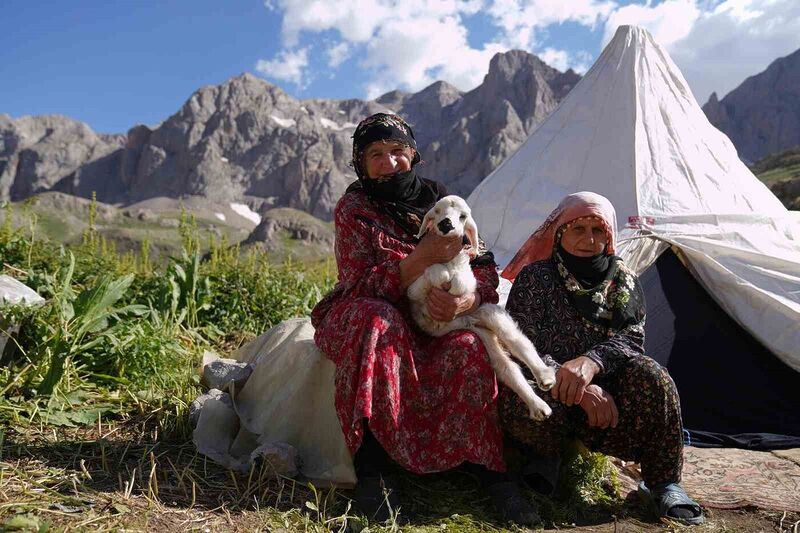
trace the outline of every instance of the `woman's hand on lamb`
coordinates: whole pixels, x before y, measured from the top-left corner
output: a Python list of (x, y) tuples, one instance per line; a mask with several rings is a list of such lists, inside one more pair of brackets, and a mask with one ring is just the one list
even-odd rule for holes
[(416, 256), (426, 267), (433, 264), (449, 262), (462, 250), (462, 238), (454, 235), (448, 236), (441, 236), (433, 231), (428, 231), (422, 238), (415, 248), (411, 255)]
[(585, 388), (582, 400), (579, 404), (587, 414), (589, 427), (598, 427), (604, 429), (617, 427), (618, 421), (618, 409), (612, 396), (606, 391), (594, 384), (591, 384)]
[(406, 290), (430, 265), (449, 262), (460, 252), (463, 246), (461, 237), (453, 236), (443, 237), (432, 231), (425, 234), (412, 252), (400, 261), (401, 286)]
[(581, 403), (586, 389), (592, 381), (594, 377), (600, 370), (599, 365), (587, 356), (580, 356), (564, 363), (557, 372), (556, 377), (556, 383), (551, 390), (552, 397), (568, 406), (576, 405)]
[(447, 322), (451, 321), (456, 317), (470, 312), (477, 308), (480, 303), (480, 296), (476, 293), (472, 293), (459, 296), (455, 296), (442, 289), (433, 286), (428, 293), (427, 300), (427, 306), (428, 312), (433, 319), (438, 321)]

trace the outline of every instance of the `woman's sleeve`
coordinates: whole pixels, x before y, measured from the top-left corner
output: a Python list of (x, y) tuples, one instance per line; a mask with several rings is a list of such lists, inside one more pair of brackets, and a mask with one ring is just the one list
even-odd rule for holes
[(621, 363), (630, 359), (644, 355), (644, 319), (639, 323), (630, 325), (619, 331), (612, 337), (596, 345), (585, 354), (590, 358), (601, 366), (601, 373), (606, 374), (613, 373)]
[(397, 250), (382, 250), (381, 254), (385, 259), (379, 260), (376, 251), (381, 244), (378, 235), (380, 230), (369, 223), (369, 218), (359, 214), (359, 210), (354, 206), (352, 200), (343, 198), (336, 208), (334, 217), (336, 234), (335, 251), (339, 281), (344, 288), (343, 295), (349, 298), (366, 297), (381, 298), (391, 302), (397, 302), (405, 295), (401, 283), (399, 262), (407, 255)]
[(480, 303), (488, 303), (495, 304), (499, 302), (499, 296), (497, 292), (497, 288), (499, 283), (499, 277), (497, 273), (497, 265), (493, 261), (479, 266), (472, 266), (473, 273), (476, 279), (477, 284), (476, 291), (480, 298)]
[(636, 293), (636, 297), (641, 304), (641, 315), (638, 321), (629, 324), (619, 331), (613, 336), (602, 342), (597, 344), (585, 354), (601, 366), (601, 374), (613, 373), (621, 363), (630, 359), (644, 355), (644, 337), (645, 315), (644, 310), (645, 306), (643, 290), (636, 276), (632, 276), (634, 285), (631, 291)]
[[(545, 301), (543, 288), (536, 282), (533, 267), (527, 267), (520, 272), (513, 283), (506, 305), (506, 310), (524, 333), (538, 349), (537, 337), (540, 326), (544, 319), (544, 305), (534, 305), (535, 301)], [(540, 353), (539, 355), (547, 366), (559, 368), (560, 364), (549, 355)]]

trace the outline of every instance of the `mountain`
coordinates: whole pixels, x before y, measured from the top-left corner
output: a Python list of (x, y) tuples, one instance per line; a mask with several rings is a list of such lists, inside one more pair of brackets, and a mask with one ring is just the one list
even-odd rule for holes
[(219, 201), (245, 202), (261, 213), (276, 207), (291, 207), (329, 220), (335, 203), (355, 176), (349, 165), (354, 124), (367, 115), (381, 111), (399, 112), (413, 125), (423, 160), (420, 173), (444, 182), (452, 192), (465, 195), (521, 143), (581, 77), (571, 70), (561, 73), (525, 51), (512, 51), (494, 56), (482, 85), (464, 94), (446, 82), (437, 82), (417, 93), (394, 91), (373, 100), (295, 100), (277, 87), (247, 73), (195, 92), (176, 113), (156, 127), (136, 126), (125, 135), (99, 135), (80, 122), (57, 116), (13, 118), (0, 114), (0, 200), (19, 200), (50, 189), (88, 198), (94, 190), (102, 202), (126, 205), (156, 197), (204, 196)]
[(770, 154), (782, 151), (800, 145), (800, 49), (787, 56), (775, 60), (765, 71), (750, 77), (720, 101), (715, 92), (702, 108), (710, 122), (728, 136), (737, 148), (740, 156), (747, 161), (754, 162)]
[[(84, 123), (62, 116), (55, 115), (32, 117), (28, 116), (15, 120), (7, 115), (0, 114), (0, 200), (26, 198), (38, 192), (54, 189), (63, 177), (79, 172), (82, 168), (102, 166), (104, 161), (124, 147), (125, 135), (97, 135)], [(95, 169), (96, 174), (106, 173), (113, 174), (116, 170), (112, 165)], [(105, 195), (103, 184), (98, 182), (98, 195)]]

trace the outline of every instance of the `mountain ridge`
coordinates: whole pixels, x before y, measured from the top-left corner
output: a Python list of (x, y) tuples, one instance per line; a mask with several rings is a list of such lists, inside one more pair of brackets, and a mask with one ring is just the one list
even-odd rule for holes
[(353, 128), (362, 118), (376, 112), (389, 111), (401, 114), (413, 125), (424, 164), (419, 168), (422, 175), (443, 181), (453, 193), (466, 194), (521, 143), (581, 77), (572, 71), (560, 72), (527, 52), (517, 50), (495, 55), (482, 84), (465, 93), (445, 82), (437, 81), (416, 93), (392, 91), (370, 101), (356, 99), (334, 100), (316, 99), (296, 100), (276, 86), (249, 73), (197, 89), (176, 112), (156, 126), (135, 125), (124, 135), (97, 134), (80, 121), (58, 116), (12, 118), (0, 114), (0, 200), (19, 200), (49, 189), (88, 198), (95, 191), (100, 201), (125, 205), (153, 197), (203, 196), (228, 201), (244, 201), (261, 210), (277, 207), (296, 208), (328, 221), (336, 201), (355, 177), (349, 165)]
[(720, 100), (716, 93), (712, 93), (708, 101), (702, 108), (710, 122), (728, 136), (737, 148), (740, 156), (745, 162), (755, 162), (770, 154), (778, 153), (796, 146), (800, 145), (800, 49), (788, 55), (774, 60), (764, 71), (750, 76)]

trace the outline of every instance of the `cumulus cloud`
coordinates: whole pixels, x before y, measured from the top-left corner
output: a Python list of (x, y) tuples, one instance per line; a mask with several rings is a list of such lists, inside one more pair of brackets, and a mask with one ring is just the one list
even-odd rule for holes
[(592, 55), (585, 51), (572, 54), (565, 50), (549, 47), (537, 53), (538, 57), (547, 64), (561, 71), (565, 71), (571, 68), (576, 72), (582, 74), (586, 72), (591, 65)]
[(570, 21), (593, 28), (607, 18), (618, 5), (612, 1), (584, 0), (491, 0), (487, 12), (503, 31), (501, 42), (515, 48), (534, 49), (540, 44), (538, 33), (553, 24), (559, 24)]
[(326, 49), (326, 55), (328, 59), (328, 66), (334, 69), (338, 67), (343, 62), (349, 58), (351, 53), (351, 46), (346, 42), (340, 42)]
[[(399, 87), (409, 90), (419, 90), (441, 78), (463, 90), (468, 90), (478, 85), (486, 74), (491, 56), (506, 49), (498, 44), (490, 44), (480, 49), (471, 48), (468, 44), (466, 30), (456, 16), (441, 17), (428, 17), (417, 19), (412, 25), (401, 21), (385, 23), (367, 47), (364, 66), (374, 71), (375, 75), (368, 88), (368, 97), (374, 97), (387, 91)], [(387, 44), (407, 41), (415, 44), (399, 50)]]
[[(369, 98), (397, 88), (416, 91), (439, 79), (443, 79), (465, 91), (476, 87), (486, 74), (491, 56), (514, 47), (534, 51), (540, 48), (536, 36), (538, 31), (551, 24), (573, 21), (593, 27), (609, 15), (616, 4), (607, 0), (474, 0), (280, 0), (269, 0), (268, 6), (282, 14), (283, 55), (267, 62), (271, 66), (286, 65), (289, 51), (303, 42), (303, 37), (332, 31), (337, 40), (326, 51), (328, 67), (335, 69), (347, 58), (356, 55), (361, 59), (361, 64), (371, 75), (365, 89)], [(481, 14), (499, 29), (497, 35), (479, 47), (470, 46), (464, 18)], [(546, 47), (542, 53), (558, 63), (556, 68), (586, 70), (586, 59)], [(296, 70), (284, 79), (302, 79), (302, 73)]]
[(694, 0), (667, 0), (657, 5), (640, 5), (632, 4), (616, 9), (606, 20), (603, 45), (607, 44), (613, 36), (618, 26), (623, 25), (636, 25), (646, 28), (661, 45), (668, 47), (677, 41), (686, 37), (699, 16), (700, 12)]
[(605, 26), (604, 45), (612, 36), (619, 24), (634, 24), (647, 28), (659, 43), (665, 46), (683, 74), (701, 105), (706, 102), (711, 92), (717, 91), (720, 98), (740, 84), (745, 78), (764, 70), (774, 59), (787, 55), (800, 47), (800, 3), (795, 0), (725, 0), (713, 3), (688, 0), (667, 0), (659, 5), (629, 5), (616, 10), (607, 18)]
[(700, 104), (705, 103), (712, 92), (716, 91), (720, 98), (735, 88), (748, 77), (764, 70), (773, 60), (787, 55), (800, 48), (800, 3), (796, 0), (727, 0), (718, 5), (714, 10), (701, 15), (685, 38), (668, 47), (669, 52), (683, 73)]
[(306, 71), (309, 63), (308, 58), (308, 48), (303, 48), (298, 50), (281, 52), (272, 60), (259, 60), (256, 65), (255, 70), (269, 79), (291, 82), (299, 87), (304, 87), (307, 83)]
[[(271, 78), (304, 86), (309, 82), (309, 39), (320, 35), (326, 44), (312, 44), (334, 72), (344, 61), (355, 57), (366, 75), (363, 89), (369, 98), (397, 88), (416, 92), (440, 78), (465, 91), (481, 83), (493, 55), (516, 47), (538, 54), (544, 61), (561, 70), (571, 68), (581, 73), (588, 69), (599, 50), (577, 52), (566, 49), (575, 43), (554, 43), (546, 39), (550, 27), (569, 22), (590, 29), (605, 46), (620, 24), (633, 24), (645, 27), (668, 49), (702, 104), (713, 89), (723, 96), (746, 77), (764, 69), (771, 60), (800, 48), (800, 2), (793, 0), (640, 0), (624, 6), (613, 0), (331, 0), (266, 0), (264, 5), (282, 15), (281, 35), (284, 48), (273, 59), (258, 61), (257, 71)], [(469, 44), (467, 22), (471, 16), (483, 17), (497, 31), (478, 47)]]

